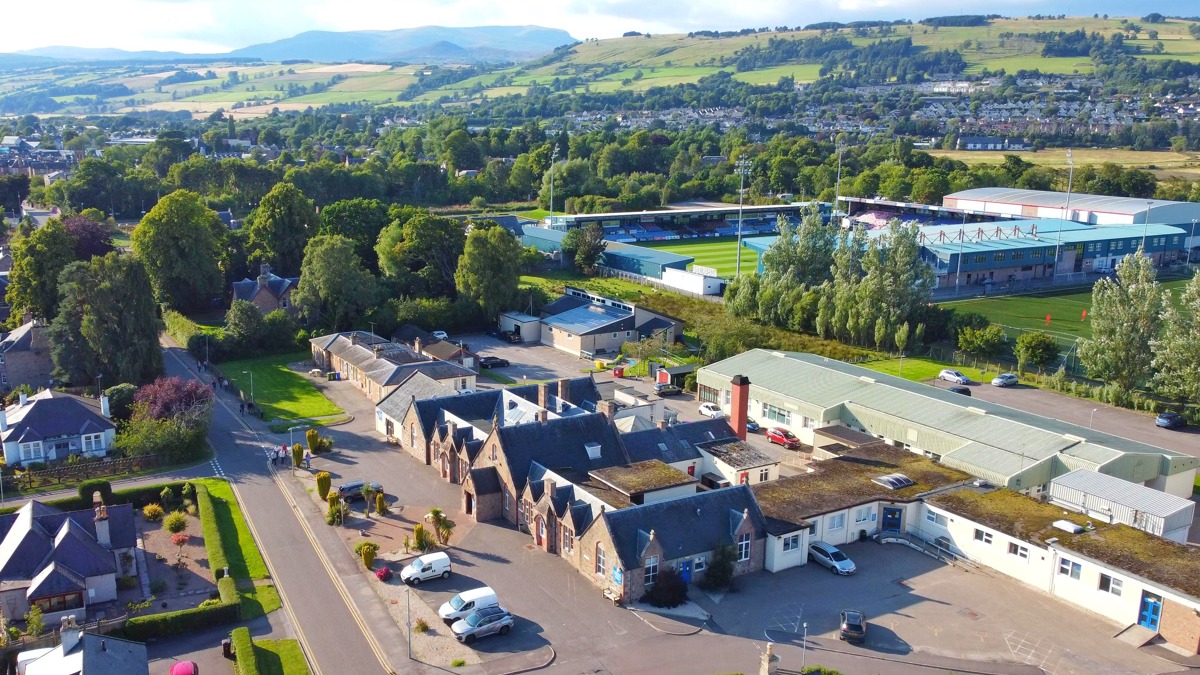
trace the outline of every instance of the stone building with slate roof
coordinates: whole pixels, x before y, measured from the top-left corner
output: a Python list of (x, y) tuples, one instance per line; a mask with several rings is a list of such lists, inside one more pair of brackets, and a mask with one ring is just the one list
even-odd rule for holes
[(35, 390), (49, 387), (52, 383), (53, 362), (46, 333), (47, 327), (44, 322), (29, 320), (0, 340), (0, 391), (9, 391), (23, 384), (28, 385)]
[(277, 309), (282, 309), (295, 316), (297, 309), (291, 299), (293, 291), (298, 287), (299, 278), (283, 278), (271, 272), (270, 264), (263, 263), (260, 267), (260, 274), (255, 280), (243, 279), (232, 284), (232, 299), (248, 301), (257, 307), (264, 315)]
[(0, 412), (0, 439), (6, 464), (10, 466), (20, 466), (32, 462), (63, 461), (71, 455), (106, 456), (115, 439), (116, 427), (110, 420), (77, 397), (48, 390), (44, 390), (32, 396), (20, 395), (19, 401)]
[(568, 557), (581, 573), (613, 598), (627, 602), (639, 600), (663, 568), (673, 568), (687, 581), (700, 581), (720, 545), (734, 546), (734, 576), (763, 569), (766, 534), (766, 520), (748, 486), (739, 485), (617, 510), (605, 510), (576, 537), (577, 556)]
[[(23, 675), (149, 675), (148, 654), (145, 644), (105, 635), (85, 633), (81, 630), (74, 629), (61, 632), (61, 643), (52, 649), (44, 650), (32, 660), (25, 662)], [(18, 661), (22, 663), (24, 655), (37, 653), (32, 650), (18, 655)]]
[(320, 369), (339, 372), (342, 379), (350, 382), (377, 404), (388, 397), (407, 380), (419, 371), (456, 391), (474, 390), (477, 372), (452, 362), (434, 360), (404, 345), (392, 342), (366, 331), (350, 331), (311, 338), (310, 345), (314, 362)]
[(127, 504), (68, 512), (60, 511), (33, 499), (14, 513), (0, 516), (0, 613), (8, 620), (20, 620), (33, 604), (41, 607), (47, 624), (57, 624), (62, 617), (75, 615), (82, 623), (93, 605), (117, 600), (117, 578), (137, 573), (133, 551), (136, 546), (136, 534), (132, 506)]

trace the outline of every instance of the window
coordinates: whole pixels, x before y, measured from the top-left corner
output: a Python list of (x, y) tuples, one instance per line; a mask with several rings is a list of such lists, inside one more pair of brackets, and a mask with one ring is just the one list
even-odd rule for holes
[(986, 256), (982, 254), (974, 256), (973, 262), (976, 264), (982, 264), (986, 262)]
[(1027, 547), (1018, 545), (1018, 544), (1010, 542), (1008, 548), (1008, 553), (1023, 559), (1028, 559), (1028, 551)]
[(698, 385), (698, 400), (702, 402), (707, 402), (714, 403), (718, 402), (719, 393), (717, 389), (703, 385)]
[(817, 534), (817, 525), (815, 522), (810, 524), (808, 530), (810, 537), (815, 537)]
[(1087, 244), (1086, 249), (1089, 252), (1095, 252), (1096, 250), (1096, 244), (1094, 243), (1091, 243)]
[(1002, 252), (998, 252), (993, 254), (993, 262), (1000, 262), (1005, 260), (1005, 254)]
[(927, 521), (942, 527), (946, 527), (948, 522), (947, 517), (943, 514), (938, 513), (927, 509), (926, 514), (926, 519)]
[(597, 543), (595, 551), (595, 573), (599, 575), (603, 575), (605, 571), (605, 552), (601, 544)]
[(573, 531), (567, 528), (563, 528), (562, 532), (563, 542), (563, 550), (569, 552), (573, 551)]
[(727, 389), (723, 391), (724, 404), (727, 406), (731, 405), (731, 390)]
[(655, 583), (657, 579), (658, 569), (658, 562), (659, 560), (657, 556), (651, 556), (646, 559), (644, 570), (644, 585), (649, 586)]
[(770, 480), (770, 472), (769, 468), (761, 468), (759, 475), (759, 482), (764, 482)]
[(842, 513), (834, 515), (828, 517), (828, 525), (827, 530), (830, 531), (843, 529), (845, 527), (846, 515), (845, 513)]
[(1080, 579), (1081, 569), (1081, 565), (1068, 559), (1064, 558), (1060, 560), (1058, 572), (1061, 575), (1068, 576), (1073, 579), (1078, 580)]
[(745, 561), (750, 559), (750, 551), (751, 533), (744, 533), (739, 535), (737, 541), (738, 557), (737, 561)]
[(800, 545), (800, 534), (784, 537), (783, 542), (783, 552), (793, 552), (799, 549)]
[(21, 460), (24, 461), (32, 459), (40, 459), (42, 455), (41, 441), (32, 441), (34, 442), (23, 443), (19, 444), (19, 455)]
[(1040, 250), (1033, 250), (1030, 255), (1031, 259), (1040, 259), (1042, 256), (1042, 251)]
[(3, 364), (4, 362), (4, 355), (2, 354), (0, 354), (0, 364)]
[(612, 334), (612, 338), (615, 339), (616, 339), (619, 337), (619, 333), (617, 332), (613, 332)]
[[(415, 448), (417, 444), (416, 437), (416, 433), (415, 422), (410, 425), (410, 447)], [(493, 453), (493, 460), (494, 458), (494, 451)]]
[(82, 436), (82, 448), (85, 453), (90, 453), (104, 450), (103, 437), (102, 433), (90, 434)]
[(1012, 260), (1016, 261), (1024, 259), (1024, 252), (1019, 251), (1015, 251), (1012, 255)]
[(632, 331), (628, 331), (627, 329), (625, 337), (628, 338), (630, 338), (632, 334)]
[(693, 568), (694, 572), (698, 572), (703, 571), (706, 567), (706, 559), (703, 557), (699, 557), (694, 560)]
[(503, 510), (506, 512), (510, 510), (509, 494), (506, 488), (503, 493)]
[(790, 425), (790, 411), (764, 403), (762, 405), (762, 417), (774, 422), (785, 425)]
[(1125, 242), (1122, 240), (1114, 241), (1112, 246), (1113, 250), (1123, 250)]
[(871, 507), (860, 507), (855, 512), (855, 516), (854, 520), (855, 524), (861, 524), (869, 521), (871, 513)]
[(980, 529), (974, 529), (974, 540), (982, 542), (986, 544), (991, 544), (993, 537), (992, 533), (984, 531)]
[(285, 309), (289, 308), (289, 302), (287, 299), (283, 299), (281, 307)]
[(1100, 576), (1099, 586), (1099, 590), (1103, 592), (1107, 592), (1119, 597), (1122, 593), (1123, 587), (1123, 581), (1102, 573)]
[(491, 458), (494, 462), (497, 458), (497, 444), (493, 443), (491, 447)]

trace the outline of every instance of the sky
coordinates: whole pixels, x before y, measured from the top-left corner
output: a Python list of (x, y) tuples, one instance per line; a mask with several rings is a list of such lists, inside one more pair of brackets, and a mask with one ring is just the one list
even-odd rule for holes
[(0, 40), (0, 53), (52, 45), (214, 53), (288, 37), (307, 30), (339, 31), (402, 28), (422, 26), (536, 25), (567, 30), (577, 39), (615, 37), (629, 30), (659, 33), (801, 25), (826, 20), (895, 19), (969, 13), (999, 13), (1011, 16), (1044, 13), (1129, 15), (1155, 11), (1168, 15), (1200, 15), (1200, 4), (1192, 0), (1160, 0), (1131, 7), (1127, 0), (772, 0), (737, 1), (720, 0), (389, 0), (57, 0), (50, 15), (40, 2), (5, 2), (4, 23), (22, 30), (6, 30)]

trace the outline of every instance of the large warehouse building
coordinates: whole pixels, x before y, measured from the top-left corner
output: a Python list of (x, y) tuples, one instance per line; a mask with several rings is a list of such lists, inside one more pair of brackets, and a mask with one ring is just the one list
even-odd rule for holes
[(1030, 219), (1041, 218), (1062, 218), (1100, 226), (1154, 223), (1174, 225), (1190, 229), (1200, 218), (1200, 203), (1180, 202), (1163, 200), (1106, 196), (1086, 194), (990, 187), (965, 190), (947, 195), (942, 201), (945, 207), (979, 213), (1014, 216)]

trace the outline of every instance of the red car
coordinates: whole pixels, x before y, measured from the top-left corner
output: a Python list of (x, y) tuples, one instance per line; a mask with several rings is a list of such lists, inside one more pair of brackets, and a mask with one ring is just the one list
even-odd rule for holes
[(766, 435), (768, 442), (780, 444), (787, 449), (798, 449), (801, 444), (798, 438), (788, 430), (780, 428), (771, 428), (767, 430)]

